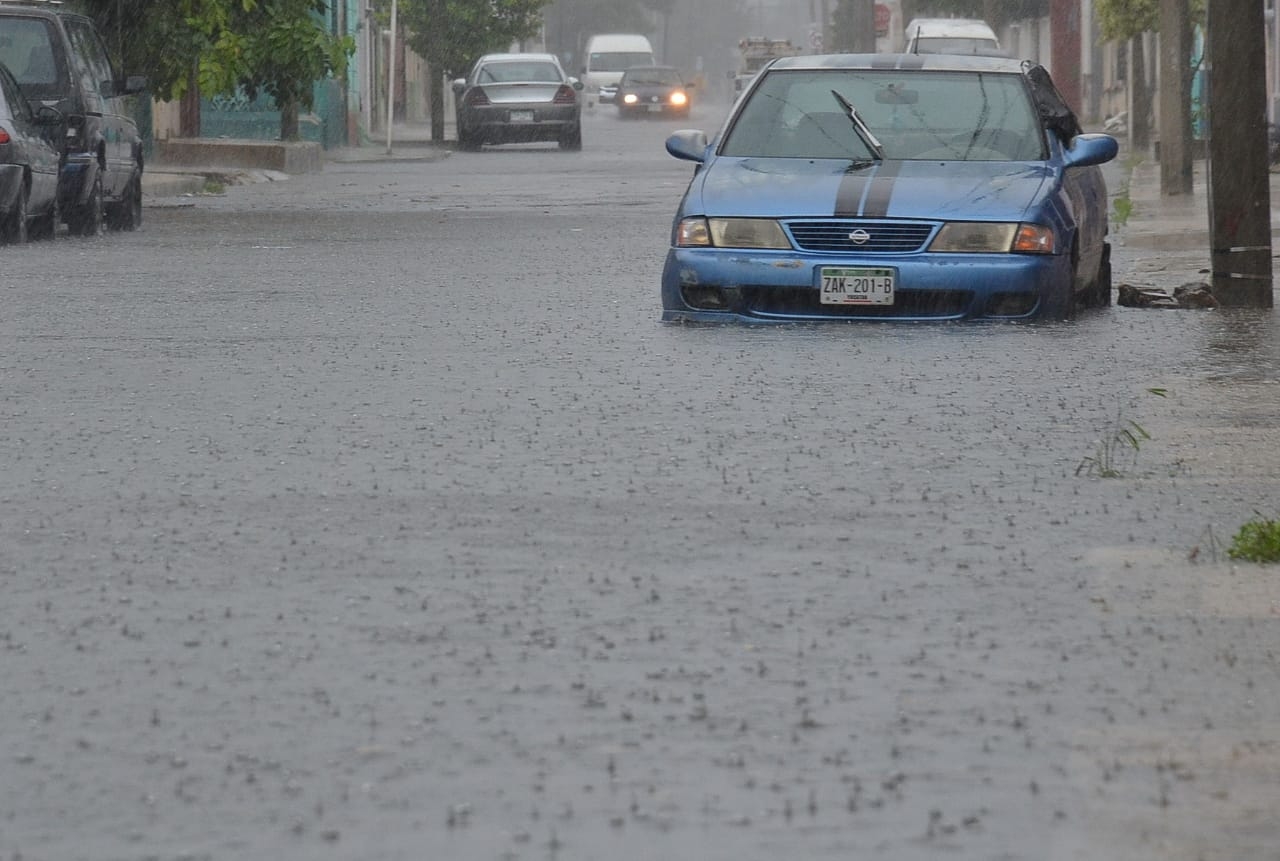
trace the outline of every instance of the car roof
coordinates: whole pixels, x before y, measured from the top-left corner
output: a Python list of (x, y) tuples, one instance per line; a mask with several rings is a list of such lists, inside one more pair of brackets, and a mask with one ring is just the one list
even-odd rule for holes
[(551, 62), (559, 65), (558, 59), (553, 54), (547, 53), (495, 53), (482, 56), (479, 61), (480, 63), (501, 62), (526, 61), (532, 60), (537, 61)]
[(976, 55), (924, 54), (842, 54), (804, 55), (778, 58), (768, 68), (772, 70), (896, 70), (909, 72), (917, 70), (938, 71), (982, 71), (1015, 74), (1023, 74), (1031, 66), (1027, 61), (1000, 56)]

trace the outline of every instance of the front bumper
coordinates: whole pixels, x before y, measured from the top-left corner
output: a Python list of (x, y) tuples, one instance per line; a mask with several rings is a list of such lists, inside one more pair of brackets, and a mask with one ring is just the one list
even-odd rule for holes
[[(663, 321), (770, 323), (851, 320), (941, 321), (967, 319), (1021, 319), (1065, 316), (1071, 309), (1072, 272), (1069, 258), (1062, 255), (979, 254), (918, 254), (899, 256), (812, 255), (786, 251), (704, 248), (670, 248), (662, 276)], [(822, 266), (893, 268), (896, 272), (895, 302), (891, 305), (825, 305), (820, 303), (819, 270)]]

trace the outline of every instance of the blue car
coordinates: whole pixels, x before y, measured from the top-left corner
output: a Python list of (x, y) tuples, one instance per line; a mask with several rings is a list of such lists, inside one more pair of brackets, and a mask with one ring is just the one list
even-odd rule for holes
[(794, 322), (832, 320), (930, 320), (1059, 318), (1070, 316), (1078, 306), (1111, 302), (1106, 186), (1098, 166), (1116, 157), (1119, 144), (1108, 135), (1086, 134), (1041, 65), (995, 57), (875, 54), (788, 57), (774, 61), (753, 81), (712, 141), (694, 129), (676, 132), (665, 142), (668, 153), (698, 165), (675, 218), (662, 279), (663, 320), (674, 322)]

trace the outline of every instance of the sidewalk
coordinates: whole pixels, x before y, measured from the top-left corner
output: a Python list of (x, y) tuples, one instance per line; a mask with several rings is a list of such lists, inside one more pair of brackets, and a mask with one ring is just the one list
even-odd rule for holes
[[(445, 122), (444, 142), (432, 143), (429, 124), (393, 124), (390, 150), (385, 137), (371, 138), (361, 145), (323, 150), (321, 156), (323, 163), (352, 163), (373, 162), (386, 163), (430, 161), (448, 157), (455, 142), (453, 122)], [(211, 187), (288, 179), (288, 175), (272, 170), (212, 165), (179, 167), (160, 163), (149, 164), (143, 174), (144, 201), (191, 196), (204, 192)]]
[[(1127, 246), (1160, 250), (1202, 254), (1207, 266), (1210, 245), (1209, 232), (1207, 164), (1204, 160), (1193, 161), (1193, 181), (1191, 195), (1161, 196), (1160, 163), (1151, 159), (1145, 159), (1134, 167), (1129, 178), (1128, 197), (1132, 204), (1131, 214), (1123, 225), (1113, 226), (1113, 231)], [(1280, 172), (1269, 173), (1272, 237), (1280, 237)]]

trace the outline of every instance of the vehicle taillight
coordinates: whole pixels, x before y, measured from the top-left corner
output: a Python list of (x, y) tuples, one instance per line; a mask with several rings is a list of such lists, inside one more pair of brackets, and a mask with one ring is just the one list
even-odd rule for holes
[(553, 103), (558, 104), (574, 104), (576, 101), (576, 94), (572, 87), (565, 85), (561, 85), (557, 91), (553, 99)]
[(480, 87), (474, 87), (468, 94), (466, 100), (466, 104), (470, 106), (481, 106), (491, 104), (486, 94)]
[(8, 132), (4, 127), (0, 126), (0, 144), (7, 144), (11, 142), (11, 138)]

